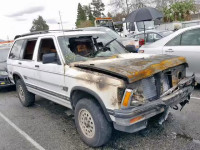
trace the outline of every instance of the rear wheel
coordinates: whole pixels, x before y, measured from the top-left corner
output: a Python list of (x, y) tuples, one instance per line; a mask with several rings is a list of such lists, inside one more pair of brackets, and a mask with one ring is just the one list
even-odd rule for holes
[(75, 121), (77, 129), (83, 141), (90, 146), (95, 147), (101, 146), (105, 144), (110, 139), (112, 132), (112, 127), (110, 122), (108, 122), (105, 116), (102, 111), (100, 106), (95, 103), (93, 99), (86, 98), (82, 98), (77, 104), (75, 108)]
[(18, 94), (19, 99), (23, 106), (28, 107), (33, 105), (35, 101), (35, 95), (29, 92), (26, 87), (23, 81), (24, 80), (18, 79), (16, 82), (16, 86)]

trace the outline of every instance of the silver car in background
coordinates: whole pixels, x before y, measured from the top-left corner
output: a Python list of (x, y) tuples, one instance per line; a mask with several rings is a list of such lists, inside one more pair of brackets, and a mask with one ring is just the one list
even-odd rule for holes
[(13, 85), (13, 84), (8, 77), (6, 62), (6, 61), (10, 47), (8, 46), (0, 46), (0, 88), (9, 86)]
[(162, 38), (167, 36), (173, 33), (173, 31), (169, 31), (163, 30), (162, 31), (156, 30), (152, 30), (150, 31), (146, 31), (145, 34), (145, 40), (144, 37), (144, 32), (136, 34), (129, 34), (128, 37), (137, 39), (138, 41), (139, 39), (140, 47), (145, 44), (150, 44), (157, 41), (158, 40), (162, 39)]
[(194, 26), (186, 28), (181, 29), (173, 33), (168, 36), (161, 39), (151, 44), (142, 46), (139, 50), (139, 53), (158, 54), (165, 54), (170, 55), (183, 56), (186, 58), (189, 65), (189, 69), (187, 71), (187, 75), (191, 75), (191, 74), (195, 73), (195, 75), (197, 83), (200, 83), (200, 66), (199, 68), (200, 60), (200, 25), (196, 26)]

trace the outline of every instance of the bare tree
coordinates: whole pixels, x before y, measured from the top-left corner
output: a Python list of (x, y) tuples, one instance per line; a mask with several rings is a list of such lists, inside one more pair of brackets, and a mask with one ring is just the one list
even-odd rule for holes
[(143, 7), (149, 6), (156, 0), (111, 0), (111, 1), (110, 5), (114, 7), (115, 9), (114, 11), (118, 13), (119, 13), (119, 9), (122, 13), (123, 12), (127, 14), (131, 13), (130, 12)]

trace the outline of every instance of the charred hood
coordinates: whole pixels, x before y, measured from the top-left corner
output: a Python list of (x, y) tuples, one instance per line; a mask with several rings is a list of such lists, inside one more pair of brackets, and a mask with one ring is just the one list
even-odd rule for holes
[[(148, 57), (144, 57), (138, 58), (138, 57), (134, 58), (128, 57), (120, 57), (120, 55), (114, 58), (101, 60), (96, 60), (83, 62), (79, 63), (75, 63), (74, 66), (80, 68), (93, 71), (102, 73), (121, 78), (125, 80), (129, 83), (131, 83), (151, 76), (157, 73), (167, 69), (170, 68), (186, 63), (186, 61), (184, 57), (173, 56), (167, 55), (152, 55)], [(139, 54), (135, 54), (137, 55), (139, 56)], [(134, 54), (129, 54), (132, 55)]]

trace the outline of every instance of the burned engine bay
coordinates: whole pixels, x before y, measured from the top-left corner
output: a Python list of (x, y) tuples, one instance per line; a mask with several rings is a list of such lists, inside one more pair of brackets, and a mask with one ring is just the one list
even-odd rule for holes
[(183, 64), (178, 66), (177, 66), (163, 71), (155, 74), (152, 76), (138, 81), (134, 83), (129, 84), (128, 83), (126, 88), (129, 88), (134, 90), (133, 99), (131, 105), (138, 106), (151, 101), (158, 99), (167, 91), (171, 88), (177, 86), (178, 83), (185, 77), (186, 73), (185, 66), (187, 64)]

